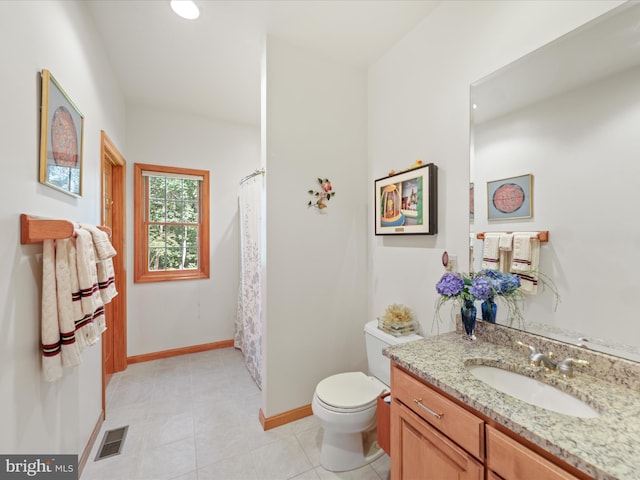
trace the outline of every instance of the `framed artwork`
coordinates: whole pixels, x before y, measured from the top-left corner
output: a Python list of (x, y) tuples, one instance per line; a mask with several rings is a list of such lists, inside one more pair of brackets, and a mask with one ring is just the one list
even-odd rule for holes
[(533, 201), (532, 196), (532, 188), (533, 176), (529, 174), (487, 182), (488, 220), (495, 220), (531, 218), (532, 214)]
[(84, 117), (48, 70), (44, 69), (42, 73), (41, 135), (40, 142), (40, 164), (39, 181), (47, 185), (70, 195), (78, 197), (82, 196), (82, 165)]
[(437, 166), (432, 163), (423, 166), (375, 180), (374, 192), (375, 198), (375, 235), (419, 234), (432, 235), (437, 233)]

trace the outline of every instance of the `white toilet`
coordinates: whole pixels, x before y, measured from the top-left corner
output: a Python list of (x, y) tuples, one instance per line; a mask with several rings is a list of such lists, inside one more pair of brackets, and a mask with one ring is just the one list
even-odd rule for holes
[(377, 459), (385, 452), (378, 447), (372, 452), (365, 451), (365, 438), (376, 428), (376, 417), (377, 399), (380, 394), (389, 390), (390, 380), (390, 360), (382, 354), (382, 350), (389, 346), (420, 339), (421, 336), (415, 334), (399, 337), (395, 337), (377, 328), (378, 321), (374, 320), (367, 323), (364, 329), (369, 372), (372, 376), (359, 372), (352, 372), (337, 374), (320, 381), (315, 390), (312, 403), (312, 409), (324, 431), (321, 452), (320, 463), (326, 470), (339, 472), (356, 469)]

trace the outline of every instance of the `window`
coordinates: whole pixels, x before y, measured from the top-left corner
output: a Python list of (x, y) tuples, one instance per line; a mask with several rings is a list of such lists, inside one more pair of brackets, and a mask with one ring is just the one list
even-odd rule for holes
[(134, 164), (134, 282), (146, 282), (209, 278), (209, 171), (152, 165)]

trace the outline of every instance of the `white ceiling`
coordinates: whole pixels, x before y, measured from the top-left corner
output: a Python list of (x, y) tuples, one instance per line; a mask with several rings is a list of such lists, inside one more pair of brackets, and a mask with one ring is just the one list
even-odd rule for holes
[(265, 35), (272, 35), (325, 57), (354, 66), (366, 67), (373, 63), (436, 7), (440, 0), (197, 0), (201, 17), (191, 21), (175, 16), (169, 5), (169, 0), (91, 0), (86, 3), (105, 45), (111, 64), (125, 96), (129, 102), (151, 105), (244, 123), (258, 125), (260, 116), (260, 66), (262, 43)]

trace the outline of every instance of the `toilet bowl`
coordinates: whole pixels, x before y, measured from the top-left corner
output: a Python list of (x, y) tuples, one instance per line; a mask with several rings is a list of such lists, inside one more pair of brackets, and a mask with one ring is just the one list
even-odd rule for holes
[(389, 391), (390, 375), (390, 360), (382, 355), (382, 350), (388, 346), (423, 338), (417, 335), (410, 335), (402, 337), (394, 337), (378, 329), (376, 320), (365, 325), (365, 333), (369, 371), (374, 375), (367, 375), (362, 372), (350, 372), (333, 375), (319, 382), (313, 395), (312, 410), (323, 430), (323, 436), (321, 448), (320, 463), (326, 470), (338, 472), (357, 469), (379, 458), (385, 453), (375, 442), (376, 417), (377, 399), (381, 394)]

